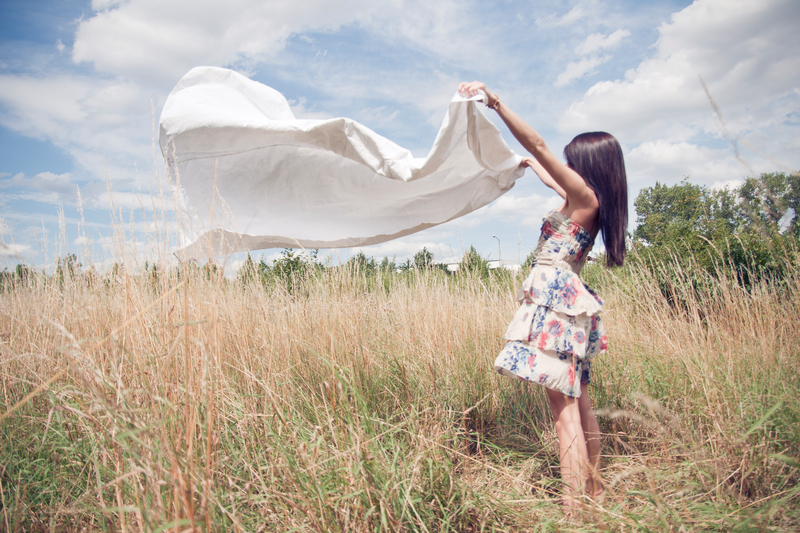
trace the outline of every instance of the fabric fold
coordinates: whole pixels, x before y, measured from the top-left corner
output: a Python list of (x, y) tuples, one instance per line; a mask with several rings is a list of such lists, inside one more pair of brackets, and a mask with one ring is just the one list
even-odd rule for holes
[(351, 119), (308, 120), (295, 118), (281, 93), (227, 69), (197, 66), (184, 76), (170, 94), (161, 115), (159, 141), (174, 187), (184, 248), (177, 253), (183, 259), (199, 259), (241, 251), (275, 247), (335, 248), (377, 244), (452, 220), (485, 206), (509, 190), (525, 170), (518, 167), (522, 159), (507, 146), (498, 130), (484, 115), (477, 97), (468, 100), (456, 94), (450, 103), (431, 150), (425, 158), (414, 158), (412, 153)]
[(580, 279), (579, 275), (570, 270), (558, 268), (538, 268), (534, 267), (520, 288), (517, 295), (517, 301), (521, 304), (525, 303), (545, 306), (571, 316), (598, 314), (602, 309), (603, 301)]
[(535, 344), (539, 349), (552, 351), (564, 355), (574, 355), (581, 358), (599, 351), (594, 348), (600, 338), (592, 338), (592, 332), (597, 330), (596, 317), (602, 309), (602, 300), (581, 281), (578, 275), (569, 270), (535, 267), (523, 283), (518, 295), (519, 306), (507, 329), (504, 338), (510, 341), (522, 341)]

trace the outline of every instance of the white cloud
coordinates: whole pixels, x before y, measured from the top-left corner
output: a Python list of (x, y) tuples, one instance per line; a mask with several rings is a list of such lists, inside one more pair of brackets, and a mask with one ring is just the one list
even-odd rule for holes
[(288, 100), (292, 112), (296, 118), (303, 119), (317, 119), (321, 120), (334, 118), (334, 115), (326, 112), (322, 112), (307, 108), (307, 97), (301, 97), (296, 100)]
[(703, 127), (712, 113), (709, 104), (698, 77), (703, 77), (731, 125), (752, 115), (757, 120), (768, 119), (769, 113), (759, 113), (769, 102), (793, 92), (800, 83), (800, 35), (796, 30), (796, 22), (800, 16), (800, 4), (790, 0), (766, 0), (759, 2), (744, 0), (698, 0), (673, 16), (670, 22), (662, 24), (654, 56), (645, 60), (636, 68), (626, 73), (625, 79), (597, 83), (560, 118), (559, 129), (563, 131), (603, 129), (615, 132), (627, 143), (656, 138), (673, 123), (688, 123), (699, 129)]
[(583, 77), (594, 72), (596, 67), (608, 61), (612, 57), (608, 56), (594, 57), (584, 58), (576, 62), (569, 63), (566, 68), (557, 78), (554, 84), (555, 87), (561, 87), (568, 84), (572, 81)]
[(687, 176), (695, 183), (709, 184), (726, 182), (746, 175), (747, 171), (727, 149), (712, 149), (685, 142), (671, 143), (663, 140), (643, 142), (628, 153), (625, 158), (629, 185), (633, 189), (652, 186), (655, 182), (675, 184)]
[(94, 7), (97, 11), (78, 25), (73, 48), (73, 59), (76, 63), (92, 62), (97, 70), (162, 85), (173, 83), (192, 67), (203, 64), (216, 65), (242, 64), (246, 67), (264, 60), (282, 49), (287, 38), (306, 29), (333, 30), (344, 24), (363, 20), (371, 11), (370, 1), (328, 2), (321, 0), (309, 0), (301, 3), (269, 1), (233, 0), (223, 3), (194, 3), (172, 0), (132, 0), (127, 2), (97, 2)]
[(796, 21), (800, 19), (800, 4), (789, 0), (767, 0), (760, 2), (741, 0), (698, 0), (673, 16), (659, 28), (660, 35), (652, 55), (626, 74), (624, 79), (599, 82), (592, 87), (561, 116), (557, 127), (564, 132), (603, 130), (613, 132), (624, 144), (634, 147), (627, 157), (630, 178), (634, 181), (677, 180), (686, 175), (704, 184), (723, 183), (749, 175), (751, 171), (737, 161), (729, 144), (713, 149), (707, 148), (710, 142), (724, 138), (721, 125), (700, 82), (701, 75), (722, 114), (725, 126), (733, 138), (740, 138), (739, 147), (752, 172), (774, 171), (800, 166), (800, 155), (797, 150), (798, 124), (796, 118), (800, 110), (798, 91), (800, 81), (800, 35), (796, 30)]
[[(307, 105), (307, 99), (302, 96), (290, 103), (296, 116), (304, 118), (329, 118), (335, 116), (347, 116), (373, 129), (389, 126), (400, 133), (408, 135), (410, 129), (415, 139), (419, 138), (419, 130), (422, 125), (418, 123), (409, 124), (402, 121), (404, 113), (396, 108), (403, 106), (418, 110), (427, 118), (425, 124), (436, 128), (440, 126), (448, 105), (462, 79), (456, 73), (446, 73), (438, 70), (419, 72), (419, 76), (413, 75), (406, 70), (402, 74), (403, 87), (398, 87), (397, 72), (366, 72), (362, 66), (355, 67), (334, 63), (313, 63), (295, 77), (292, 73), (288, 73), (289, 81), (330, 87), (328, 106), (337, 110), (336, 115), (319, 111)], [(378, 101), (390, 103), (379, 112), (373, 107), (352, 104), (362, 102)], [(422, 156), (426, 155), (431, 145), (421, 147), (403, 147), (424, 149)], [(396, 141), (395, 137), (382, 130), (381, 133)], [(429, 141), (433, 142), (434, 129)]]
[(718, 181), (714, 182), (709, 188), (715, 191), (725, 190), (732, 191), (743, 184), (746, 181), (743, 179), (733, 179), (735, 180)]
[(15, 244), (7, 244), (3, 242), (0, 242), (0, 256), (13, 258), (17, 259), (22, 260), (24, 255), (31, 251), (31, 247), (29, 245)]
[(467, 229), (485, 226), (495, 222), (510, 222), (524, 228), (538, 230), (541, 226), (543, 217), (550, 211), (559, 207), (564, 201), (554, 193), (545, 197), (536, 193), (525, 196), (517, 196), (511, 192), (505, 194), (490, 204), (463, 217), (439, 227), (446, 230), (452, 227)]
[(116, 126), (125, 124), (130, 120), (130, 116), (142, 112), (142, 105), (146, 100), (140, 87), (131, 83), (116, 83), (118, 84), (105, 85), (89, 89), (85, 95), (79, 102), (86, 114), (86, 118), (99, 126)]
[(538, 26), (545, 27), (557, 27), (571, 25), (584, 18), (587, 16), (587, 12), (582, 5), (577, 5), (564, 15), (560, 16), (553, 14), (537, 18), (535, 21)]
[(87, 95), (93, 84), (89, 80), (65, 76), (46, 79), (35, 78), (30, 76), (0, 75), (0, 99), (10, 110), (10, 114), (0, 113), (0, 123), (11, 130), (39, 139), (56, 137), (65, 139), (70, 133), (66, 125), (80, 122), (87, 116), (78, 102)]
[(92, 0), (91, 3), (92, 9), (96, 11), (101, 11), (109, 9), (114, 7), (124, 2), (126, 0)]
[[(106, 173), (111, 180), (132, 176), (136, 160), (151, 152), (152, 129), (151, 100), (137, 85), (130, 82), (110, 81), (79, 76), (38, 77), (6, 74), (0, 77), (0, 124), (13, 131), (29, 137), (48, 140), (69, 153), (83, 169), (90, 173), (90, 177), (104, 179)], [(104, 170), (103, 154), (111, 155), (106, 157)]]
[(589, 35), (581, 44), (576, 47), (575, 52), (580, 55), (586, 55), (599, 50), (616, 48), (624, 38), (631, 35), (630, 31), (626, 30), (618, 30), (606, 36), (599, 33)]
[(478, 213), (488, 219), (497, 219), (518, 220), (521, 226), (538, 230), (541, 226), (543, 217), (550, 211), (557, 208), (563, 203), (563, 199), (555, 194), (546, 197), (536, 194), (523, 197), (517, 197), (511, 194), (506, 194), (485, 208), (486, 214)]
[(416, 49), (432, 56), (445, 59), (466, 69), (473, 69), (477, 65), (481, 65), (484, 70), (502, 69), (505, 63), (496, 53), (496, 36), (487, 30), (486, 3), (465, 0), (439, 0), (432, 2), (424, 0), (400, 1), (373, 1), (374, 8), (369, 25), (371, 31), (388, 36), (390, 41), (405, 48)]
[(8, 179), (0, 179), (0, 189), (17, 188), (25, 191), (14, 196), (23, 199), (56, 204), (67, 204), (74, 205), (77, 198), (77, 186), (71, 182), (69, 173), (55, 174), (48, 172), (42, 172), (28, 179), (22, 172)]
[[(146, 211), (161, 211), (161, 202), (146, 192), (141, 193), (137, 192), (115, 191), (109, 196), (108, 192), (103, 192), (93, 197), (88, 201), (84, 200), (86, 207), (96, 209), (110, 209), (113, 203), (115, 211), (123, 210), (123, 212), (128, 213), (132, 210), (137, 211), (145, 210)], [(167, 198), (163, 205), (164, 211), (173, 211), (173, 205), (171, 198)]]
[(374, 108), (364, 108), (360, 118), (364, 123), (373, 125), (372, 127), (384, 125), (392, 122), (398, 116), (400, 111), (396, 109), (390, 112), (385, 105)]
[[(58, 174), (43, 172), (29, 178), (20, 173), (10, 178), (0, 179), (0, 189), (10, 189), (14, 192), (3, 193), (4, 199), (33, 201), (50, 204), (78, 206), (78, 186), (72, 181), (70, 173)], [(161, 213), (172, 211), (174, 207), (170, 193), (166, 190), (164, 199), (158, 198), (158, 191), (143, 190), (139, 192), (123, 191), (113, 191), (109, 197), (107, 185), (96, 182), (85, 186), (81, 190), (81, 204), (86, 209), (111, 209), (113, 200), (114, 211), (128, 213), (132, 210)]]
[[(99, 71), (151, 83), (163, 88), (169, 87), (191, 68), (198, 65), (239, 67), (248, 70), (262, 62), (272, 60), (283, 50), (288, 39), (309, 32), (331, 32), (349, 24), (356, 24), (387, 39), (401, 41), (404, 46), (415, 48), (468, 63), (490, 54), (480, 33), (480, 19), (468, 15), (471, 5), (453, 0), (400, 2), (389, 0), (307, 0), (303, 2), (286, 2), (278, 0), (230, 0), (224, 3), (187, 3), (182, 0), (130, 0), (125, 2), (95, 2), (93, 15), (81, 21), (76, 32), (72, 55), (75, 63), (90, 62)], [(323, 58), (327, 51), (319, 51)]]

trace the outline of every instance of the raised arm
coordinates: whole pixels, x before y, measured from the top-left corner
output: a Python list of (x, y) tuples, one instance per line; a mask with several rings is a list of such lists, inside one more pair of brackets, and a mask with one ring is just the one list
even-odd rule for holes
[(543, 183), (545, 185), (552, 189), (564, 199), (566, 200), (567, 197), (565, 192), (552, 177), (534, 157), (523, 157), (522, 165), (527, 166), (533, 170)]
[[(595, 193), (588, 186), (581, 176), (561, 162), (547, 146), (539, 133), (509, 108), (501, 102), (497, 95), (489, 91), (485, 84), (477, 82), (463, 83), (459, 86), (459, 92), (466, 96), (475, 96), (480, 90), (485, 93), (488, 99), (487, 105), (498, 113), (511, 132), (524, 148), (529, 151), (540, 164), (542, 168), (562, 190), (554, 189), (566, 199), (567, 215), (580, 224), (580, 219), (588, 219), (585, 227), (593, 226), (598, 207), (598, 203)], [(573, 216), (572, 212), (577, 212), (577, 217)], [(550, 186), (544, 178), (543, 181), (546, 185)], [(538, 174), (542, 177), (536, 169), (531, 167)]]

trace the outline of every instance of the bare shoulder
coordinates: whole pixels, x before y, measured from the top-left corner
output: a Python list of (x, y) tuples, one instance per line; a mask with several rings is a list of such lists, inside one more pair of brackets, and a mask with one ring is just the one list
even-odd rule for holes
[(598, 218), (599, 208), (599, 203), (595, 194), (588, 186), (585, 193), (581, 195), (581, 198), (575, 198), (569, 197), (560, 210), (565, 215), (573, 222), (581, 226), (595, 236), (599, 230), (599, 222)]

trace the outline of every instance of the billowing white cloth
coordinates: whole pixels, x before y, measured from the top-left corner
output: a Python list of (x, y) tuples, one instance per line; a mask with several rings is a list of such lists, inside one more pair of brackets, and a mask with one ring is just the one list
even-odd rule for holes
[(374, 244), (401, 237), (455, 219), (486, 205), (510, 189), (523, 172), (519, 167), (521, 158), (508, 148), (496, 127), (484, 115), (478, 100), (454, 96), (428, 157), (415, 159), (411, 153), (353, 120), (342, 118), (326, 120), (295, 119), (285, 98), (279, 92), (227, 69), (198, 66), (185, 75), (169, 95), (160, 118), (160, 146), (173, 178), (185, 248), (177, 255), (188, 260), (236, 252), (274, 247), (332, 248)]

